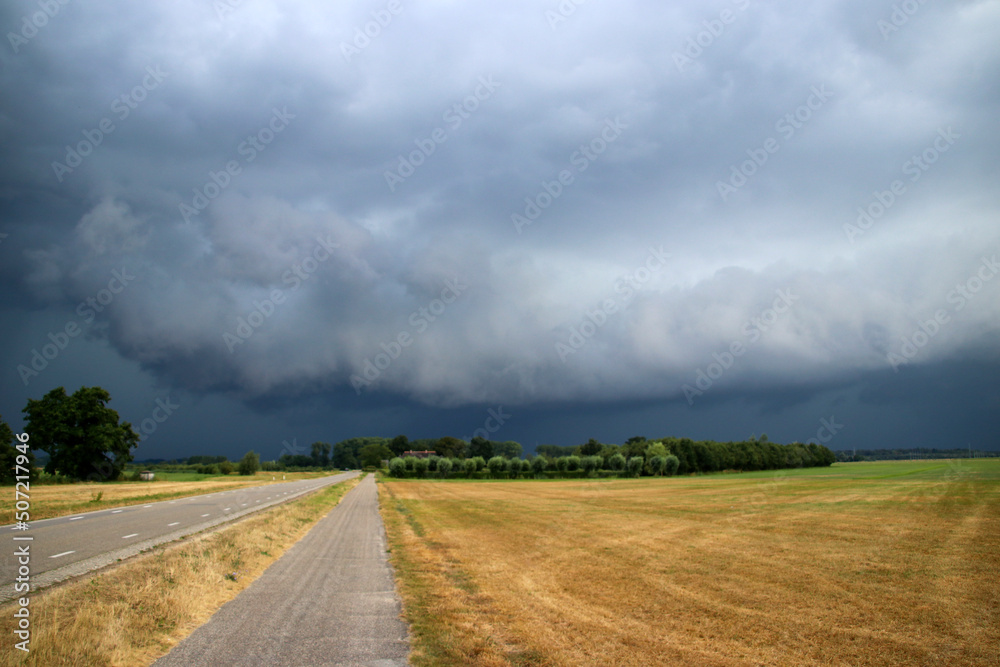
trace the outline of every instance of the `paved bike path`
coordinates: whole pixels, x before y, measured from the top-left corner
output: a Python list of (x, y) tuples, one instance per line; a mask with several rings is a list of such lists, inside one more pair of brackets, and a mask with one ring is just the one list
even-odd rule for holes
[(369, 475), (306, 535), (247, 588), (154, 665), (158, 667), (243, 665), (304, 666), (319, 665), (350, 665), (376, 667), (406, 665), (409, 648), (406, 625), (400, 618), (401, 604), (387, 557), (384, 527), (378, 511), (377, 488), (373, 476)]

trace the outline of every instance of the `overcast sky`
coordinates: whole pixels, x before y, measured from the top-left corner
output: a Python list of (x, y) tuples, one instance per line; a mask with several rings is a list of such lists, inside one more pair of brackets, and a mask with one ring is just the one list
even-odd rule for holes
[(775, 441), (820, 439), (833, 449), (909, 446), (1000, 448), (1000, 131), (1000, 2), (839, 1), (535, 2), (185, 0), (138, 2), (11, 1), (2, 4), (0, 241), (2, 417), (18, 430), (25, 402), (57, 387), (103, 386), (117, 411), (145, 434), (137, 458), (257, 451), (269, 459), (318, 439), (332, 442), (357, 435), (467, 436), (488, 428), (492, 439), (561, 444), (673, 435), (728, 440), (766, 432)]

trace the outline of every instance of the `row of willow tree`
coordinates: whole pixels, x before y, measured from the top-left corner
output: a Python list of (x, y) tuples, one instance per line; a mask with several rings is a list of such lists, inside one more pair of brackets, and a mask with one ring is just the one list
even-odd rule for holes
[(640, 437), (632, 438), (623, 445), (605, 445), (594, 440), (577, 447), (539, 446), (536, 455), (527, 459), (498, 455), (487, 458), (480, 456), (465, 458), (432, 455), (426, 458), (397, 456), (389, 460), (389, 473), (395, 477), (491, 477), (496, 478), (539, 477), (579, 477), (610, 474), (634, 477), (716, 472), (728, 470), (745, 471), (827, 466), (837, 461), (834, 453), (823, 445), (795, 443), (785, 445), (771, 442), (763, 438), (737, 442), (695, 441), (685, 438), (667, 438), (653, 442)]

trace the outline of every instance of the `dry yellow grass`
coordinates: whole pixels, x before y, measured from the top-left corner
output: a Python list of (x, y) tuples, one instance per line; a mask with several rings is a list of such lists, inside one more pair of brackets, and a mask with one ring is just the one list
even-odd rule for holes
[[(77, 513), (125, 506), (215, 492), (317, 477), (331, 473), (286, 473), (258, 472), (254, 477), (234, 475), (219, 477), (212, 477), (197, 481), (174, 481), (156, 480), (148, 482), (124, 482), (102, 483), (95, 482), (68, 484), (32, 485), (30, 490), (31, 516), (32, 521)], [(0, 495), (0, 523), (13, 523), (15, 496), (12, 487), (7, 487), (11, 492)], [(102, 495), (99, 501), (94, 500), (98, 493)]]
[(406, 614), (413, 627), (414, 665), (998, 665), (1000, 659), (1000, 460), (967, 462), (849, 464), (821, 470), (652, 480), (459, 482), (385, 481), (382, 506)]
[(42, 667), (106, 665), (128, 667), (150, 664), (211, 617), (216, 610), (243, 590), (337, 504), (342, 496), (360, 480), (355, 478), (252, 516), (212, 534), (156, 549), (88, 579), (82, 579), (31, 596), (31, 652), (27, 654), (13, 648), (13, 603), (0, 607), (0, 634), (7, 638), (0, 647), (0, 666), (29, 665)]

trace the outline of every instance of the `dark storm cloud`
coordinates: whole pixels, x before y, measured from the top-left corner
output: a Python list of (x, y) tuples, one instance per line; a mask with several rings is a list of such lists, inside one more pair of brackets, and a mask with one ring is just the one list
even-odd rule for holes
[(999, 15), (995, 3), (918, 4), (902, 18), (891, 3), (513, 3), (356, 3), (349, 6), (245, 0), (241, 3), (67, 3), (42, 21), (38, 2), (8, 3), (0, 12), (6, 36), (0, 126), (5, 153), (2, 196), (5, 304), (17, 309), (72, 309), (105, 289), (117, 270), (134, 276), (89, 332), (173, 387), (268, 402), (338, 391), (379, 402), (389, 396), (434, 406), (664, 400), (694, 405), (736, 396), (783, 405), (790, 394), (814, 395), (866, 377), (927, 364), (995, 362), (1000, 322), (994, 259), (1000, 251), (996, 189)]

